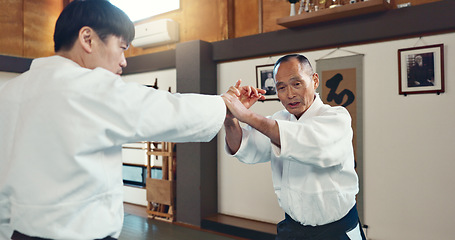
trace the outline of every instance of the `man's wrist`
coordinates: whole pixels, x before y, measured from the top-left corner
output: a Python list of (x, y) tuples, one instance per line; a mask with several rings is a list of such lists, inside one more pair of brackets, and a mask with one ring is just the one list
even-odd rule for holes
[(235, 126), (236, 124), (236, 118), (231, 115), (229, 116), (230, 115), (226, 115), (226, 117), (224, 121), (224, 125), (227, 126)]

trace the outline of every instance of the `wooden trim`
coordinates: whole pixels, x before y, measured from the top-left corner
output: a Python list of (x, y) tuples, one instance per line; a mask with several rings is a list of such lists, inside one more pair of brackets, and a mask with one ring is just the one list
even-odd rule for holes
[(227, 0), (227, 37), (228, 39), (232, 39), (235, 38), (235, 0)]
[(32, 60), (32, 59), (20, 57), (16, 57), (10, 56), (0, 55), (0, 71), (18, 73), (22, 73), (28, 70), (30, 67)]
[(161, 70), (175, 68), (176, 66), (176, 54), (175, 50), (169, 50), (160, 52), (143, 55), (136, 56), (127, 58), (127, 66), (123, 70), (123, 74), (125, 75), (137, 73), (156, 71)]
[(201, 225), (203, 229), (207, 229), (213, 231), (219, 232), (253, 240), (274, 240), (276, 236), (276, 224), (267, 223), (238, 217), (221, 214), (218, 214), (213, 216), (209, 217), (203, 219)]
[(165, 152), (155, 151), (151, 150), (153, 151), (147, 152), (147, 155), (154, 156), (160, 156), (171, 157), (176, 156), (176, 154), (172, 152)]
[(148, 166), (145, 164), (129, 163), (127, 163), (123, 162), (123, 165), (126, 166), (138, 167), (142, 167), (146, 168)]
[(258, 0), (258, 33), (261, 34), (263, 33), (263, 0)]
[(261, 221), (244, 218), (230, 215), (222, 214), (218, 213), (218, 214), (204, 218), (204, 220), (215, 222), (222, 224), (235, 226), (237, 227), (244, 228), (266, 233), (272, 234), (276, 234), (276, 229), (277, 225), (275, 224)]
[[(141, 167), (147, 167), (147, 165), (145, 164), (128, 163), (123, 162), (123, 165), (126, 166)], [(162, 166), (158, 166), (154, 165), (155, 166), (151, 166), (151, 169), (162, 169)]]
[[(241, 59), (261, 57), (294, 52), (346, 46), (400, 39), (419, 36), (425, 36), (440, 33), (455, 31), (455, 21), (452, 21), (455, 10), (455, 1), (447, 0), (435, 2), (421, 5), (365, 15), (350, 18), (346, 18), (333, 22), (316, 24), (302, 28), (288, 29), (221, 41), (212, 43), (213, 47), (213, 60), (217, 62), (232, 61)], [(417, 23), (418, 18), (423, 20)]]

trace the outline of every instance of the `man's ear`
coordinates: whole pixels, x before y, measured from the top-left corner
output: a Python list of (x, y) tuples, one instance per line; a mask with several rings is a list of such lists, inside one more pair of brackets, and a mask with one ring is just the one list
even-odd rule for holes
[(94, 31), (92, 28), (85, 26), (80, 29), (78, 37), (78, 40), (85, 52), (90, 53), (92, 52), (92, 46), (94, 35)]
[(314, 82), (314, 89), (318, 89), (317, 88), (319, 85), (319, 77), (317, 73), (314, 73), (312, 77)]

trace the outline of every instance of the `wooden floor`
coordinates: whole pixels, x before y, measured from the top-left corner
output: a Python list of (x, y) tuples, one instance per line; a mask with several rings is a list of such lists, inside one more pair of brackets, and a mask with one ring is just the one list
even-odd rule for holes
[(124, 224), (119, 240), (147, 240), (151, 239), (156, 240), (234, 240), (246, 240), (246, 238), (241, 238), (220, 233), (209, 231), (194, 227), (184, 226), (180, 224), (166, 222), (148, 218), (144, 207), (129, 204), (125, 204), (125, 209)]
[(217, 214), (203, 219), (201, 224), (202, 228), (218, 232), (223, 233), (229, 234), (248, 239), (255, 240), (275, 240), (276, 236), (276, 224), (267, 223), (238, 217), (221, 214)]

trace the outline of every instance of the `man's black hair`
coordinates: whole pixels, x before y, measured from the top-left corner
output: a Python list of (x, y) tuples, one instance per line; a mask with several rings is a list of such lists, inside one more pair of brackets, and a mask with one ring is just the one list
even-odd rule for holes
[(120, 37), (129, 44), (134, 38), (135, 32), (134, 25), (127, 15), (121, 10), (106, 0), (74, 0), (64, 8), (56, 23), (54, 34), (54, 48), (55, 52), (62, 50), (70, 50), (78, 36), (80, 29), (85, 26), (90, 27), (96, 32), (102, 41), (105, 41), (108, 36), (112, 35)]

